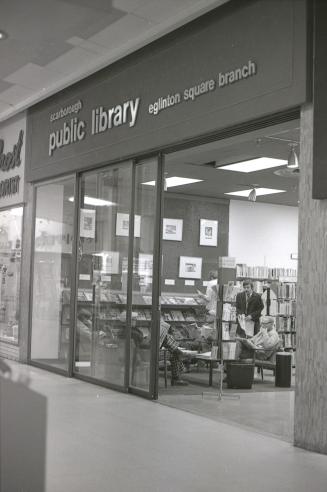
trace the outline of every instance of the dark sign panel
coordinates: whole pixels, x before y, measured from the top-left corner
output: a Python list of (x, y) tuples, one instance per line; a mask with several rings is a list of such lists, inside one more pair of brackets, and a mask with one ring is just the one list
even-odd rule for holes
[(306, 74), (305, 2), (301, 0), (277, 2), (273, 0), (262, 0), (253, 2), (233, 1), (188, 26), (118, 63), (38, 105), (29, 113), (29, 127), (28, 180), (36, 180), (146, 152), (272, 113), (300, 105), (306, 98), (305, 72)]

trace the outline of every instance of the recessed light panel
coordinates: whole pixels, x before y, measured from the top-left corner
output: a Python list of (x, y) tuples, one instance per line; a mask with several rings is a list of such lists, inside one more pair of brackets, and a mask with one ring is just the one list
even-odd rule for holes
[[(84, 205), (99, 206), (113, 206), (117, 205), (116, 203), (109, 201), (93, 197), (88, 196), (84, 196)], [(74, 197), (69, 197), (68, 201), (74, 202)]]
[[(185, 185), (203, 181), (204, 180), (179, 177), (175, 176), (173, 177), (165, 178), (167, 188)], [(145, 185), (155, 186), (155, 181), (151, 181), (149, 182), (141, 183)]]
[[(280, 190), (265, 188), (255, 188), (256, 190), (256, 195), (259, 196), (282, 193), (286, 192), (286, 190)], [(252, 188), (249, 189), (232, 192), (228, 192), (223, 194), (237, 196), (248, 197), (249, 193), (251, 192)]]
[(223, 166), (218, 167), (215, 169), (222, 170), (226, 170), (238, 172), (248, 173), (267, 169), (282, 166), (287, 164), (287, 160), (278, 159), (274, 158), (266, 157), (262, 157), (253, 159), (239, 162)]

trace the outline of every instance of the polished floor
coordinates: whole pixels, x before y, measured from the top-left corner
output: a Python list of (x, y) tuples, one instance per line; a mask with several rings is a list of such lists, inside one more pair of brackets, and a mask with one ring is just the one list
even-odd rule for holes
[(290, 388), (275, 387), (275, 379), (271, 371), (265, 369), (263, 381), (260, 375), (255, 372), (253, 385), (251, 389), (228, 389), (224, 382), (223, 387), (223, 396), (219, 400), (219, 378), (217, 372), (213, 373), (213, 385), (208, 387), (208, 372), (203, 369), (202, 372), (191, 372), (183, 375), (183, 379), (189, 382), (188, 386), (171, 386), (169, 377), (166, 389), (164, 385), (164, 380), (161, 373), (159, 379), (159, 402), (163, 404), (217, 421), (230, 423), (291, 442), (293, 442), (294, 430), (294, 395), (295, 375), (292, 376), (292, 384)]
[[(0, 393), (1, 423), (12, 420), (14, 415), (21, 415), (23, 422), (17, 422), (17, 429), (26, 427), (25, 440), (21, 439), (19, 453), (15, 454), (15, 469), (18, 476), (25, 456), (37, 449), (42, 450), (42, 445), (33, 446), (43, 440), (45, 452), (40, 455), (39, 469), (27, 470), (23, 487), (7, 489), (3, 487), (2, 492), (103, 492), (201, 492), (205, 490), (267, 492), (279, 490), (286, 492), (326, 492), (327, 456), (312, 453), (294, 447), (289, 443), (277, 438), (224, 422), (216, 421), (130, 395), (123, 394), (26, 366), (11, 362), (14, 384), (20, 395), (25, 387), (24, 403), (18, 403), (9, 416), (10, 401)], [(2, 454), (12, 450), (10, 440), (16, 437), (7, 433), (2, 441)], [(44, 488), (30, 488), (35, 475), (44, 473)], [(38, 413), (38, 404), (43, 408)]]

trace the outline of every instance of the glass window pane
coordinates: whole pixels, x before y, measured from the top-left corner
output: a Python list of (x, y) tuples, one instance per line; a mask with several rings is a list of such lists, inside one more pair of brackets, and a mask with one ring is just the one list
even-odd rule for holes
[(125, 163), (102, 170), (83, 175), (81, 182), (81, 195), (80, 228), (78, 264), (78, 284), (75, 361), (75, 372), (122, 387), (125, 383), (126, 343), (126, 315), (129, 237), (129, 217), (131, 206), (132, 176), (132, 163)]
[(0, 212), (0, 339), (6, 341), (18, 343), (19, 323), (19, 306), (20, 284), (21, 258), (22, 227), (23, 207), (17, 207), (4, 211)]
[(133, 257), (133, 277), (131, 342), (130, 357), (130, 385), (148, 391), (150, 390), (151, 333), (153, 328), (152, 315), (152, 287), (154, 243), (157, 191), (156, 183), (157, 169), (157, 160), (152, 159), (136, 166), (135, 179), (135, 202), (134, 206), (135, 216), (135, 221)]
[(72, 177), (49, 184), (38, 186), (36, 190), (36, 207), (33, 282), (32, 319), (31, 359), (66, 370), (68, 366), (69, 334), (70, 320), (71, 276), (74, 211), (74, 185), (75, 181)]

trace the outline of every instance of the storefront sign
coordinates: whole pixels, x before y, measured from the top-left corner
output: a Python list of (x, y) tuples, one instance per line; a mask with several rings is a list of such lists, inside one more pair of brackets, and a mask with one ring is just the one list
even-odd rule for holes
[(28, 180), (42, 179), (150, 152), (184, 141), (301, 105), (306, 99), (306, 0), (286, 0), (282, 2), (271, 0), (229, 2), (176, 33), (169, 35), (150, 46), (66, 89), (59, 100), (58, 94), (29, 110), (29, 132)]
[(11, 120), (7, 125), (0, 126), (0, 208), (17, 204), (23, 202), (24, 166), (25, 168), (25, 147), (24, 143), (25, 135), (25, 119), (20, 118)]
[(222, 88), (238, 81), (245, 79), (254, 75), (257, 73), (257, 67), (255, 61), (249, 60), (246, 64), (233, 70), (224, 73), (220, 71), (215, 80), (211, 79), (203, 81), (194, 86), (184, 89), (181, 93), (178, 92), (172, 95), (170, 94), (165, 97), (161, 97), (155, 102), (150, 104), (148, 108), (148, 113), (156, 116), (163, 110), (171, 107), (184, 101), (193, 101), (200, 96), (216, 90), (218, 88)]

